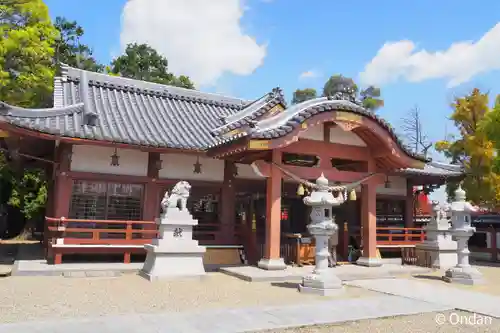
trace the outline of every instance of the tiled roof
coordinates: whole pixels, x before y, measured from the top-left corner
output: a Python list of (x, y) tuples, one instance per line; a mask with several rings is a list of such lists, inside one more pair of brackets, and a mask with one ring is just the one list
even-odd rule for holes
[(424, 169), (406, 168), (399, 171), (405, 174), (410, 175), (412, 174), (422, 176), (431, 176), (452, 177), (457, 177), (461, 176), (465, 173), (463, 169), (460, 165), (456, 165), (437, 162), (429, 162), (425, 164)]
[[(63, 77), (55, 79), (54, 96), (54, 109), (24, 109), (0, 103), (0, 116), (2, 120), (17, 126), (44, 133), (60, 136), (140, 145), (144, 146), (202, 150), (246, 136), (253, 138), (277, 138), (285, 135), (301, 124), (304, 120), (316, 114), (333, 110), (341, 110), (369, 117), (383, 126), (405, 152), (417, 158), (423, 159), (411, 153), (398, 138), (390, 125), (373, 113), (366, 110), (357, 102), (342, 95), (311, 100), (291, 106), (273, 116), (258, 121), (254, 120), (279, 104), (286, 106), (282, 91), (278, 88), (252, 102), (240, 99), (169, 86), (101, 74), (63, 66)], [(432, 162), (426, 165), (424, 169), (410, 169), (400, 170), (406, 174), (459, 176), (463, 173), (460, 167)], [(224, 136), (231, 131), (244, 127), (243, 131), (233, 136)], [(95, 126), (90, 123), (95, 119)]]
[(255, 121), (259, 117), (260, 117), (277, 105), (280, 104), (286, 109), (286, 103), (283, 92), (280, 88), (274, 88), (271, 92), (266, 94), (245, 107), (244, 109), (223, 119), (224, 123), (221, 127), (215, 129), (210, 133), (214, 136), (221, 136), (233, 130), (238, 129), (246, 125), (249, 125)]
[[(230, 116), (244, 109), (250, 103), (245, 100), (186, 89), (95, 73), (64, 66), (62, 78), (56, 80), (54, 96), (56, 109), (31, 110), (14, 107), (4, 104), (0, 105), (0, 114), (4, 120), (14, 125), (45, 133), (61, 136), (141, 145), (145, 146), (187, 149), (203, 149), (216, 140), (209, 131), (223, 125), (222, 118)], [(96, 126), (89, 126), (88, 117), (96, 117)]]
[(424, 161), (429, 161), (422, 156), (413, 153), (399, 138), (391, 126), (384, 120), (371, 111), (367, 110), (358, 102), (340, 93), (335, 96), (318, 98), (293, 105), (282, 112), (275, 115), (275, 116), (260, 120), (254, 124), (244, 132), (238, 133), (233, 137), (221, 139), (214, 144), (221, 144), (246, 136), (257, 139), (271, 139), (283, 137), (301, 125), (305, 120), (314, 116), (320, 113), (327, 112), (334, 110), (340, 110), (360, 115), (372, 119), (385, 129), (391, 137), (406, 154), (414, 158)]

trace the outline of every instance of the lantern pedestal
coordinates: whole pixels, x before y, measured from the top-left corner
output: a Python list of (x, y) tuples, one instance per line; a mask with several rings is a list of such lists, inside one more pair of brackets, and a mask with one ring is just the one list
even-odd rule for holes
[(448, 269), (443, 277), (443, 280), (450, 283), (456, 283), (468, 285), (476, 285), (484, 283), (483, 275), (474, 267), (469, 264), (469, 258), (470, 252), (468, 248), (468, 241), (475, 231), (475, 227), (468, 230), (455, 230), (454, 235), (457, 240), (458, 246), (458, 264), (454, 267)]

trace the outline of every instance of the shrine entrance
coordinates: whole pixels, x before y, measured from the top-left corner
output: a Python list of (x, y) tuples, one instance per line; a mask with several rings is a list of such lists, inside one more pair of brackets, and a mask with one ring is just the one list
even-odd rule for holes
[[(380, 266), (381, 262), (377, 255), (376, 216), (376, 206), (377, 186), (385, 182), (388, 174), (404, 168), (424, 168), (425, 160), (414, 156), (406, 150), (396, 138), (391, 129), (386, 124), (351, 100), (345, 100), (339, 95), (340, 100), (322, 98), (295, 105), (286, 110), (282, 108), (275, 113), (267, 114), (249, 124), (227, 132), (221, 142), (208, 150), (208, 155), (234, 163), (250, 164), (256, 175), (265, 179), (265, 194), (254, 206), (255, 224), (264, 230), (263, 235), (259, 235), (254, 241), (265, 239), (263, 254), (258, 266), (264, 269), (285, 269), (282, 246), (284, 230), (296, 231), (303, 228), (308, 222), (307, 213), (294, 210), (301, 196), (296, 189), (299, 184), (311, 187), (311, 179), (315, 180), (322, 175), (331, 182), (339, 182), (345, 185), (330, 187), (340, 190), (350, 189), (359, 191), (359, 199), (354, 203), (347, 202), (336, 209), (337, 223), (341, 228), (344, 221), (353, 226), (362, 225), (363, 255), (356, 263), (367, 266)], [(304, 223), (294, 223), (290, 218), (293, 209), (293, 217), (303, 215)], [(290, 191), (282, 185), (288, 182), (296, 187)], [(290, 193), (295, 193), (295, 200), (289, 201)]]

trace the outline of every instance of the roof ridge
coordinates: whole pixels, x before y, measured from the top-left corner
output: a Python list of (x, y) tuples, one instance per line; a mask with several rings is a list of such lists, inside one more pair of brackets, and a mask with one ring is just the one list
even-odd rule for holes
[(283, 92), (281, 88), (275, 87), (260, 97), (249, 104), (245, 105), (241, 110), (227, 117), (223, 118), (223, 125), (211, 131), (212, 136), (219, 136), (227, 133), (233, 130), (241, 128), (242, 126), (249, 125), (257, 118), (261, 116), (278, 104), (282, 104), (285, 109), (287, 107)]
[(149, 93), (162, 94), (169, 94), (173, 97), (177, 97), (197, 100), (201, 102), (208, 102), (226, 104), (238, 108), (243, 108), (249, 101), (244, 99), (196, 90), (151, 82), (111, 75), (79, 69), (62, 64), (61, 77), (79, 82), (82, 72), (86, 72), (89, 83), (99, 86), (111, 87), (119, 89), (122, 88)]
[(4, 114), (9, 116), (27, 118), (36, 118), (41, 116), (46, 117), (60, 116), (82, 112), (84, 107), (84, 103), (77, 103), (70, 105), (61, 107), (51, 108), (47, 108), (31, 109), (15, 106), (9, 104), (4, 102), (0, 102), (0, 114)]

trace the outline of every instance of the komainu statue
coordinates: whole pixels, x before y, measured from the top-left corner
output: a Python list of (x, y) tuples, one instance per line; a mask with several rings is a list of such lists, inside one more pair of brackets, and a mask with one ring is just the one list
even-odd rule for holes
[(187, 209), (187, 200), (190, 194), (191, 186), (188, 182), (184, 181), (179, 181), (174, 187), (170, 193), (166, 191), (162, 200), (161, 203), (162, 212), (165, 213), (168, 208), (173, 208), (177, 207), (182, 211)]

